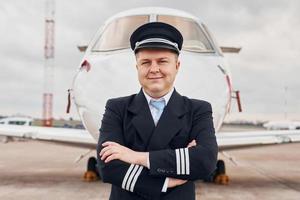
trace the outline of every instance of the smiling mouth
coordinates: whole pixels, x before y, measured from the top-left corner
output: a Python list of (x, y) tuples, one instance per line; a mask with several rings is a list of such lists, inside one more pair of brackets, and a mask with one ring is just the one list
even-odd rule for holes
[(160, 79), (164, 77), (157, 77), (153, 78), (147, 78), (151, 80), (154, 79), (155, 80), (156, 79)]

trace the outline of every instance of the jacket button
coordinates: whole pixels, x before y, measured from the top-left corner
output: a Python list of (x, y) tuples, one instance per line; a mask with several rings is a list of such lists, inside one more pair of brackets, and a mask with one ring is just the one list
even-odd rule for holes
[(158, 167), (157, 172), (162, 173), (166, 172), (165, 171), (164, 169), (159, 168)]

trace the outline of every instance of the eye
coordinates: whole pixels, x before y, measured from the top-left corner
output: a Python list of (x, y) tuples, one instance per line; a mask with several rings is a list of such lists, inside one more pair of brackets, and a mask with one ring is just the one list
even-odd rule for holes
[(161, 64), (167, 63), (167, 60), (160, 60), (159, 63), (163, 63)]
[(142, 63), (141, 61), (141, 65), (147, 65), (151, 62), (147, 61), (143, 61)]

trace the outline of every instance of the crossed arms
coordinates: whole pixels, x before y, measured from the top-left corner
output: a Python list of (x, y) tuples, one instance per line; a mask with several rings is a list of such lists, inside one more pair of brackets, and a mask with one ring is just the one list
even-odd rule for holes
[(122, 115), (118, 107), (118, 103), (111, 100), (107, 100), (106, 109), (102, 120), (102, 124), (100, 130), (100, 135), (97, 147), (97, 156), (98, 166), (102, 180), (122, 188), (131, 192), (134, 192), (143, 196), (158, 196), (161, 194), (166, 178), (169, 177), (168, 187), (174, 187), (182, 184), (189, 180), (203, 179), (210, 175), (215, 170), (217, 157), (217, 145), (213, 127), (211, 107), (209, 103), (202, 103), (199, 107), (195, 109), (193, 116), (192, 128), (190, 134), (193, 139), (186, 148), (168, 149), (146, 152), (140, 152), (134, 151), (124, 145), (124, 141), (122, 125)]

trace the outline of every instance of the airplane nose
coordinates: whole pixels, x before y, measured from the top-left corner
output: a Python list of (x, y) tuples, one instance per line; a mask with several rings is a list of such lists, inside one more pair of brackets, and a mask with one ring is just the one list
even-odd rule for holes
[(85, 127), (92, 133), (95, 140), (99, 135), (98, 130), (105, 107), (106, 102), (108, 99), (135, 93), (139, 90), (138, 78), (136, 77), (135, 58), (130, 50), (125, 52), (108, 55), (99, 54), (95, 55), (89, 55), (82, 60), (84, 61), (80, 64), (78, 72), (74, 78), (72, 87), (73, 89), (74, 102), (79, 111), (79, 114), (84, 122)]

